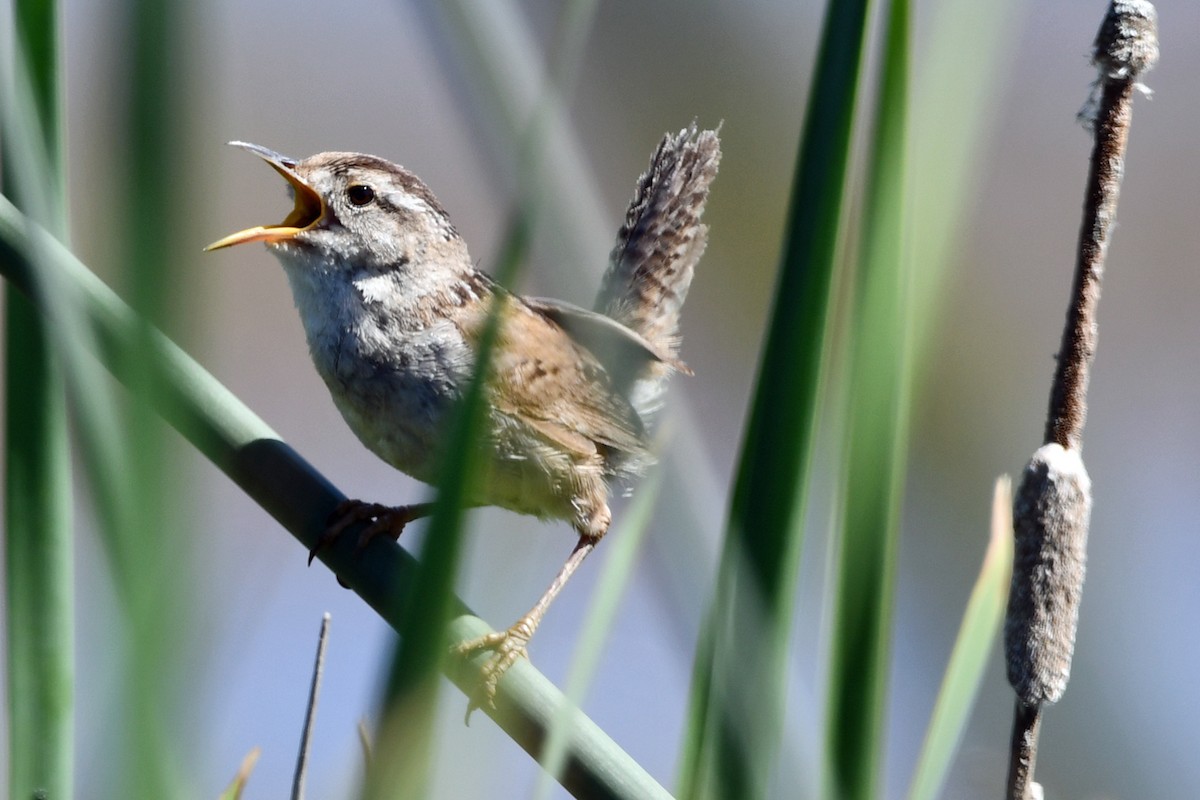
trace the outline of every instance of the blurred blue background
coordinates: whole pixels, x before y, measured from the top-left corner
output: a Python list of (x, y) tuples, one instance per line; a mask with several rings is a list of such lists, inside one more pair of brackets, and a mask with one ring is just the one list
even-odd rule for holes
[[(668, 487), (584, 710), (667, 787), (674, 785), (692, 656), (773, 285), (787, 195), (823, 7), (814, 2), (619, 2), (600, 3), (568, 102), (564, 146), (546, 151), (547, 184), (569, 186), (571, 203), (543, 211), (522, 289), (588, 305), (634, 182), (663, 131), (723, 123), (724, 159), (707, 214), (712, 236), (685, 311), (683, 356), (697, 374), (671, 386)], [(961, 191), (939, 223), (914, 226), (914, 236), (939, 235), (948, 247), (918, 380), (900, 558), (885, 780), (887, 797), (903, 796), (961, 613), (984, 551), (993, 479), (1018, 470), (1039, 442), (1069, 285), (1090, 139), (1074, 118), (1095, 75), (1086, 58), (1105, 2), (1015, 3), (994, 11), (951, 0), (916, 4), (916, 201), (944, 190), (938, 168), (960, 156), (949, 143), (971, 131)], [(346, 429), (311, 366), (281, 269), (258, 246), (203, 256), (202, 246), (234, 229), (281, 220), (289, 205), (277, 175), (224, 141), (243, 138), (300, 157), (324, 150), (368, 151), (402, 163), (423, 177), (448, 209), (482, 267), (490, 267), (516, 193), (517, 151), (445, 8), (401, 3), (241, 3), (219, 0), (181, 10), (185, 43), (166, 68), (179, 111), (176, 202), (186, 202), (167, 331), (349, 495), (401, 504), (430, 492), (378, 461)], [(1200, 693), (1193, 687), (1200, 637), (1190, 620), (1200, 606), (1199, 419), (1194, 353), (1199, 352), (1196, 198), (1200, 6), (1180, 3), (1161, 7), (1162, 61), (1147, 78), (1154, 98), (1138, 98), (1117, 231), (1109, 255), (1085, 449), (1096, 496), (1078, 646), (1067, 696), (1046, 714), (1037, 776), (1053, 798), (1200, 797)], [(290, 784), (320, 614), (334, 616), (309, 785), (310, 797), (348, 796), (362, 773), (356, 724), (372, 713), (390, 630), (322, 567), (306, 568), (303, 548), (205, 461), (180, 443), (177, 460), (187, 518), (163, 535), (189, 537), (197, 612), (177, 721), (181, 774), (193, 797), (215, 797), (251, 746), (264, 748), (245, 797), (282, 797)], [(120, 273), (110, 188), (119, 181), (126, 22), (117, 6), (93, 0), (66, 0), (64, 41), (73, 245), (84, 261), (109, 277)], [(492, 625), (508, 624), (536, 598), (574, 542), (570, 530), (494, 510), (474, 512), (459, 594)], [(818, 499), (802, 567), (780, 798), (812, 792), (822, 718), (827, 522)], [(79, 797), (105, 782), (108, 726), (119, 665), (106, 632), (118, 619), (103, 555), (79, 513)], [(481, 715), (462, 726), (463, 699), (445, 683), (433, 797), (530, 796), (538, 767)], [(945, 797), (999, 796), (1004, 779), (1012, 700), (997, 648)], [(486, 80), (515, 91), (518, 122), (539, 90), (538, 70), (556, 41), (559, 3), (488, 0), (472, 11), (474, 23), (527, 44)], [(557, 682), (565, 675), (605, 547), (556, 602), (530, 651), (536, 665)], [(414, 525), (405, 544), (418, 547), (423, 528)]]

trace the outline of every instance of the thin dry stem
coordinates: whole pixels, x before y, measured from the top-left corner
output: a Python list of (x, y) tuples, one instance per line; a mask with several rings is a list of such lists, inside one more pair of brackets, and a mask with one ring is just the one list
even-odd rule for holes
[(1014, 719), (1010, 749), (1010, 759), (1007, 792), (1006, 797), (1012, 800), (1034, 800), (1041, 795), (1040, 789), (1033, 779), (1041, 720), (1041, 707), (1028, 705), (1018, 700), (1015, 705)]
[(1097, 329), (1096, 313), (1106, 252), (1115, 220), (1132, 112), (1132, 99), (1141, 75), (1153, 67), (1159, 55), (1154, 6), (1145, 0), (1112, 0), (1094, 44), (1092, 61), (1100, 71), (1094, 111), (1090, 100), (1086, 117), (1096, 136), (1091, 158), (1073, 287), (1053, 385), (1044, 443), (1056, 443), (1067, 449), (1080, 449), (1086, 414), (1086, 396), (1091, 362), (1096, 349)]
[(303, 800), (305, 786), (307, 765), (309, 760), (311, 736), (315, 723), (315, 715), (323, 672), (331, 616), (327, 611), (323, 616), (319, 636), (304, 724), (293, 784), (292, 800)]
[(1096, 125), (1096, 137), (1092, 155), (1073, 287), (1053, 384), (1044, 442), (1058, 444), (1067, 449), (1080, 449), (1087, 408), (1086, 397), (1092, 360), (1095, 354), (1098, 327), (1096, 317), (1105, 257), (1116, 214), (1135, 85), (1132, 79), (1103, 82)]
[(1156, 10), (1147, 0), (1112, 0), (1094, 45), (1093, 60), (1100, 74), (1085, 116), (1096, 136), (1089, 171), (1074, 281), (1052, 389), (1043, 445), (1027, 466), (1014, 505), (1015, 552), (1005, 636), (1009, 680), (1017, 694), (1007, 796), (1011, 800), (1032, 800), (1042, 794), (1033, 777), (1042, 706), (1059, 700), (1069, 679), (1086, 558), (1086, 544), (1092, 499), (1090, 484), (1080, 454), (1087, 409), (1086, 396), (1098, 330), (1096, 313), (1107, 247), (1114, 226), (1137, 79), (1157, 61)]

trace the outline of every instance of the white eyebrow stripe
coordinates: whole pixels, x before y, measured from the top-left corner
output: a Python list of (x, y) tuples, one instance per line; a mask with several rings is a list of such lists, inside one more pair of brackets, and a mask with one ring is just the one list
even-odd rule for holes
[(424, 200), (410, 193), (402, 191), (392, 191), (384, 194), (384, 198), (387, 203), (395, 207), (417, 213), (432, 213), (432, 209)]

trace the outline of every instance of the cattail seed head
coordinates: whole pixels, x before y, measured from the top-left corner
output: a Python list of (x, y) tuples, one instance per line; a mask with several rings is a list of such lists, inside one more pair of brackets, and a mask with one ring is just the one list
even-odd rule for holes
[(1102, 72), (1103, 77), (1114, 79), (1132, 79), (1152, 68), (1159, 56), (1159, 48), (1157, 36), (1157, 13), (1153, 5), (1146, 0), (1114, 0), (1111, 4), (1094, 43), (1093, 62)]
[(1014, 501), (1015, 552), (1005, 631), (1005, 643), (1008, 678), (1020, 700), (1030, 706), (1056, 702), (1063, 695), (1069, 676), (1085, 570), (1086, 544), (1092, 502), (1090, 481), (1078, 452), (1050, 442), (1037, 450), (1024, 470)]

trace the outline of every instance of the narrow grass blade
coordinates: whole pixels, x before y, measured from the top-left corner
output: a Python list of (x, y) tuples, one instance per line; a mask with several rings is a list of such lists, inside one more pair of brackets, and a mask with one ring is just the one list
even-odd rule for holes
[(463, 109), (475, 116), (477, 135), (499, 155), (499, 170), (506, 175), (512, 170), (511, 154), (517, 153), (520, 170), (517, 179), (522, 198), (531, 200), (555, 232), (554, 246), (565, 249), (560, 256), (564, 264), (601, 264), (612, 243), (612, 231), (597, 222), (607, 217), (595, 178), (591, 174), (571, 122), (568, 105), (598, 2), (594, 0), (571, 0), (556, 6), (560, 11), (551, 58), (542, 58), (541, 37), (526, 21), (526, 12), (516, 0), (491, 0), (483, 3), (466, 0), (415, 6), (431, 40), (442, 71), (456, 80), (469, 101)]
[[(914, 199), (911, 223), (911, 246), (917, 271), (915, 292), (919, 302), (935, 308), (948, 283), (947, 274), (958, 263), (961, 222), (979, 199), (979, 179), (991, 166), (986, 154), (992, 132), (1004, 123), (996, 118), (1005, 106), (997, 101), (997, 93), (1011, 61), (1029, 2), (981, 3), (971, 0), (941, 0), (931, 17), (928, 34), (923, 36), (914, 91), (911, 124), (913, 136), (911, 181)], [(920, 357), (925, 358), (940, 317), (936, 312), (917, 317), (915, 334)]]
[(240, 800), (251, 773), (261, 754), (261, 748), (255, 747), (245, 756), (234, 779), (226, 789), (219, 796), (218, 800)]
[[(417, 583), (412, 590), (412, 605), (389, 673), (386, 704), (388, 708), (379, 743), (379, 752), (394, 754), (375, 759), (376, 768), (368, 778), (367, 797), (422, 797), (426, 794), (438, 674), (448, 655), (442, 632), (452, 610), (454, 577), (457, 573), (463, 515), (468, 501), (468, 489), (478, 468), (479, 449), (472, 445), (479, 438), (484, 410), (486, 367), (497, 333), (501, 303), (497, 302), (479, 348), (477, 370), (450, 436), (435, 513), (430, 524)], [(549, 82), (538, 99), (528, 122), (515, 125), (513, 138), (517, 146), (521, 194), (494, 275), (500, 286), (514, 286), (533, 228), (547, 197), (540, 191), (544, 144), (552, 121), (561, 111), (561, 94), (573, 80), (595, 7), (594, 0), (575, 0), (565, 6), (555, 82)], [(461, 9), (451, 6), (450, 10), (460, 37), (468, 48), (494, 44), (489, 33), (471, 36)]]
[(1013, 559), (1012, 495), (1010, 480), (1005, 476), (997, 480), (993, 499), (990, 539), (979, 575), (972, 590), (937, 698), (908, 795), (910, 800), (934, 800), (939, 797), (955, 751), (965, 727), (1004, 617)]
[(826, 796), (864, 800), (875, 797), (882, 751), (893, 599), (892, 592), (898, 524), (904, 483), (911, 384), (911, 261), (905, 239), (907, 198), (906, 181), (909, 63), (909, 10), (907, 0), (894, 0), (888, 5), (878, 93), (875, 104), (875, 126), (861, 234), (861, 261), (854, 283), (844, 475), (840, 493), (842, 527), (833, 592), (835, 606), (831, 639), (826, 736)]
[(680, 788), (682, 797), (762, 797), (766, 790), (780, 736), (784, 665), (801, 541), (805, 491), (821, 386), (830, 290), (835, 269), (856, 98), (867, 26), (866, 1), (829, 4), (793, 182), (787, 238), (772, 317), (740, 461), (715, 596), (696, 657)]
[[(383, 726), (377, 740), (377, 755), (367, 779), (365, 796), (373, 800), (385, 798), (424, 798), (428, 795), (429, 772), (432, 756), (432, 740), (440, 674), (450, 654), (444, 633), (455, 609), (454, 583), (458, 568), (464, 512), (468, 506), (470, 486), (482, 465), (477, 441), (481, 434), (489, 359), (497, 337), (503, 298), (496, 296), (479, 348), (475, 373), (448, 436), (435, 508), (422, 554), (422, 564), (411, 587), (400, 587), (400, 591), (411, 593), (385, 690)], [(527, 220), (518, 217), (512, 225), (498, 275), (511, 278), (527, 248)]]
[[(10, 797), (71, 796), (73, 792), (74, 579), (70, 505), (71, 482), (63, 373), (44, 318), (27, 298), (11, 290), (4, 293), (5, 434), (5, 596)], [(5, 104), (3, 142), (3, 191), (60, 234), (66, 229), (62, 135), (60, 108), (57, 3), (22, 0), (14, 4), (13, 50), (4, 58), (2, 89), (10, 100)], [(15, 105), (22, 108), (22, 114), (12, 114)]]
[[(105, 446), (86, 460), (95, 496), (103, 489), (118, 496), (104, 501), (120, 508), (118, 518), (101, 517), (100, 531), (122, 604), (124, 649), (120, 671), (123, 715), (116, 719), (107, 757), (120, 764), (109, 792), (167, 798), (184, 796), (174, 738), (162, 734), (176, 726), (177, 691), (189, 663), (189, 610), (198, 608), (192, 597), (189, 518), (179, 511), (181, 473), (165, 427), (151, 412), (151, 396), (159, 390), (151, 372), (151, 323), (178, 322), (184, 309), (169, 307), (190, 299), (180, 288), (188, 261), (180, 252), (182, 224), (193, 201), (183, 169), (189, 95), (182, 56), (187, 52), (186, 4), (168, 0), (127, 0), (124, 10), (128, 20), (114, 73), (125, 90), (115, 95), (119, 150), (112, 154), (119, 166), (112, 190), (111, 224), (119, 233), (119, 278), (143, 321), (123, 369), (132, 392), (116, 401), (118, 448), (98, 444), (99, 433), (87, 433), (88, 447)], [(86, 389), (82, 402), (92, 405), (102, 389)]]

